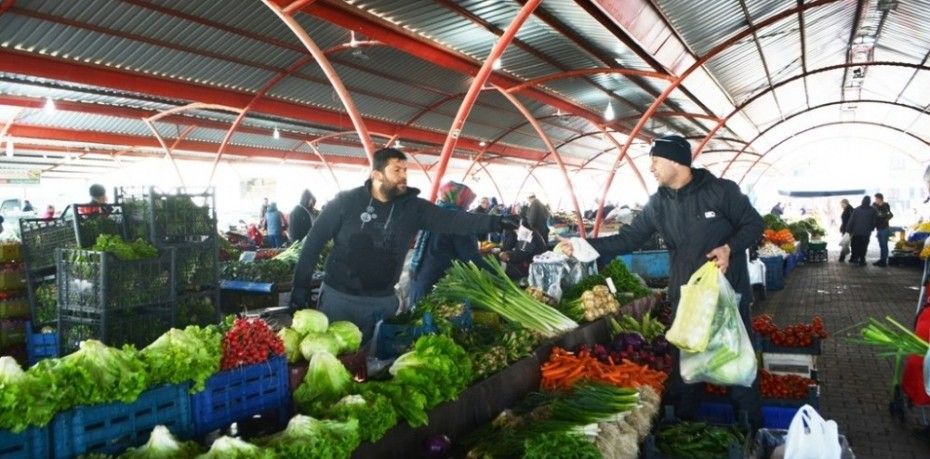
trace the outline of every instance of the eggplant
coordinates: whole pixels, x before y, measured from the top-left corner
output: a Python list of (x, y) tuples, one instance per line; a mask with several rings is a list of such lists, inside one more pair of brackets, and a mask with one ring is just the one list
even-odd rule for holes
[(669, 348), (670, 344), (666, 339), (664, 335), (659, 335), (652, 340), (652, 350), (656, 355), (663, 356), (668, 354), (670, 350)]

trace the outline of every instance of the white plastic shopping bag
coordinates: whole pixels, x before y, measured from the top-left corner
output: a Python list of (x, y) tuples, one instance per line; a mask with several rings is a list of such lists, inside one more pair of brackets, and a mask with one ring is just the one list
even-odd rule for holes
[(804, 405), (798, 411), (790, 423), (786, 439), (785, 450), (785, 459), (840, 459), (842, 452), (839, 440), (838, 427), (836, 422), (832, 420), (824, 420), (815, 409), (808, 405)]

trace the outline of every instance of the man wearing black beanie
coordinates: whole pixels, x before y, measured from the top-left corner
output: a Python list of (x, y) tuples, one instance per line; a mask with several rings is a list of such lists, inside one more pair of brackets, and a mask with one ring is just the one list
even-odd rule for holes
[[(616, 235), (587, 241), (607, 260), (636, 250), (658, 233), (667, 243), (670, 257), (669, 296), (673, 309), (677, 311), (681, 285), (686, 284), (693, 273), (709, 260), (714, 260), (729, 282), (741, 297), (739, 308), (746, 330), (751, 333), (749, 321), (752, 292), (748, 275), (746, 250), (761, 238), (764, 226), (760, 216), (735, 182), (715, 177), (705, 169), (691, 169), (692, 155), (690, 144), (682, 136), (670, 135), (655, 139), (650, 154), (652, 162), (650, 170), (659, 184), (659, 190), (652, 195), (642, 212)], [(675, 366), (670, 374), (670, 397), (676, 401), (676, 414), (685, 419), (695, 417), (704, 384), (686, 384), (682, 381), (676, 355)], [(739, 386), (731, 387), (730, 394), (739, 409), (747, 412), (751, 426), (755, 429), (762, 427), (761, 401), (757, 379), (750, 388)], [(565, 252), (570, 255), (570, 249), (564, 248)]]

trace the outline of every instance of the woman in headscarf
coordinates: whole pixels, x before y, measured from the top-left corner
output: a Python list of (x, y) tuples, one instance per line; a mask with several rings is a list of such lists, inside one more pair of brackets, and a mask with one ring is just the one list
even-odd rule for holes
[[(478, 248), (478, 240), (476, 235), (439, 235), (426, 231), (421, 231), (417, 238), (411, 262), (410, 283), (408, 298), (410, 305), (414, 305), (431, 291), (435, 283), (443, 276), (454, 260), (459, 260), (463, 262), (473, 261), (480, 267), (485, 267)], [(440, 189), (437, 205), (441, 207), (460, 210), (467, 210), (475, 198), (474, 192), (466, 185), (450, 181), (444, 184)]]

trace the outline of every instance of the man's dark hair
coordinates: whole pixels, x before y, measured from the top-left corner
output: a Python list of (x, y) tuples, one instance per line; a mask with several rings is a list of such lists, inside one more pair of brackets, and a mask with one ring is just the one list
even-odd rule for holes
[(385, 168), (391, 159), (395, 159), (405, 161), (407, 160), (406, 155), (402, 152), (393, 148), (383, 148), (375, 151), (372, 165), (372, 169), (383, 172)]
[(106, 192), (105, 188), (99, 184), (92, 184), (89, 189), (89, 193), (91, 197), (96, 198), (104, 196)]
[(884, 199), (884, 197), (882, 193), (875, 193), (874, 197), (877, 199), (885, 200)]

